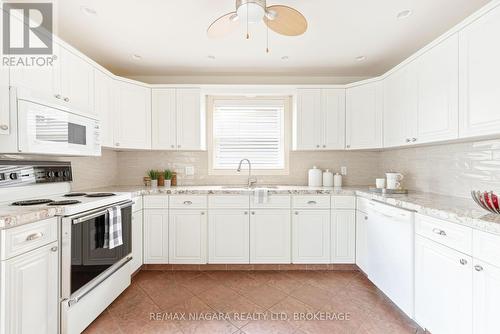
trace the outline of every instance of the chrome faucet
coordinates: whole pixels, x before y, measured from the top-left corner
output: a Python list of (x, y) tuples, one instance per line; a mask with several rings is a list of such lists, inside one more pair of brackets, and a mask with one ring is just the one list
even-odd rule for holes
[(237, 170), (238, 173), (241, 172), (242, 163), (245, 161), (248, 163), (249, 167), (248, 181), (247, 185), (250, 189), (255, 183), (256, 185), (257, 181), (256, 179), (251, 177), (251, 164), (250, 160), (245, 158), (240, 161)]

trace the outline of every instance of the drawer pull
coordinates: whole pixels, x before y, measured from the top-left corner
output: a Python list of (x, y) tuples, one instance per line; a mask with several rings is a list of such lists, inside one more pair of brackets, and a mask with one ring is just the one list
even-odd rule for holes
[(477, 264), (474, 268), (475, 270), (479, 272), (482, 271), (483, 271), (484, 268), (482, 266), (478, 265)]
[(467, 260), (463, 259), (460, 259), (460, 264), (462, 265), (466, 265), (468, 263)]
[(308, 201), (307, 204), (312, 205), (314, 205), (318, 203), (315, 201)]
[(248, 212), (246, 211), (245, 210), (244, 215), (248, 215)]
[(299, 215), (299, 212), (297, 211), (296, 210), (294, 214), (296, 215)]
[(201, 215), (205, 215), (205, 211), (204, 213), (202, 210)]
[(193, 204), (192, 201), (184, 201), (183, 204), (186, 205), (192, 205)]
[(254, 210), (253, 212), (252, 210), (251, 215), (255, 215), (256, 214)]
[(43, 233), (39, 232), (37, 233), (31, 234), (27, 236), (26, 241), (31, 241), (36, 240), (42, 237), (43, 237)]
[(364, 220), (368, 220), (368, 216), (366, 216), (365, 215)]
[(59, 247), (55, 246), (50, 249), (52, 252), (55, 252), (59, 249), (57, 248)]
[(432, 231), (436, 234), (443, 236), (446, 236), (447, 235), (445, 231), (437, 228), (434, 228)]

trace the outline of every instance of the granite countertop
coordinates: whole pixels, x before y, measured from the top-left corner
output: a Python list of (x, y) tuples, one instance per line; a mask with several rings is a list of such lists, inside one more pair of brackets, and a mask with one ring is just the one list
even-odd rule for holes
[[(322, 187), (292, 186), (270, 186), (269, 191), (270, 195), (277, 194), (306, 195), (317, 195), (358, 196), (374, 200), (429, 216), (446, 220), (480, 230), (500, 235), (500, 215), (489, 214), (475, 204), (472, 199), (440, 195), (436, 194), (419, 192), (411, 192), (407, 195), (386, 195), (371, 193), (366, 186), (336, 188)], [(183, 194), (188, 195), (230, 194), (249, 194), (253, 191), (242, 187), (222, 186), (183, 186), (168, 188), (154, 188), (142, 186), (113, 186), (95, 189), (89, 189), (85, 191), (124, 192), (130, 192), (133, 196), (170, 194), (175, 195)], [(0, 207), (0, 229), (28, 223), (55, 216), (60, 213), (57, 207), (40, 206), (30, 207), (14, 207), (6, 205)]]

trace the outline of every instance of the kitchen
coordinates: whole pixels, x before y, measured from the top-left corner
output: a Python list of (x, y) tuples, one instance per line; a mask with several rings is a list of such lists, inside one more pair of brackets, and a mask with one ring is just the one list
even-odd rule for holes
[[(467, 0), (354, 2), (281, 0), (272, 3), (261, 0), (188, 1), (74, 1), (2, 1), (2, 65), (0, 69), (0, 333), (434, 333), (499, 333), (500, 281), (500, 117), (499, 60), (500, 0)], [(22, 66), (32, 58), (38, 66)]]

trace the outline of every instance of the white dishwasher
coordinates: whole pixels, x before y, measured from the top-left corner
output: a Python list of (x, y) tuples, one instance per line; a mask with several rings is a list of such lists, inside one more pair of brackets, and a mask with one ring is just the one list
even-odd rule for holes
[(410, 317), (414, 318), (414, 212), (372, 201), (368, 203), (369, 219), (367, 225), (367, 274), (369, 279), (381, 290), (402, 310)]

